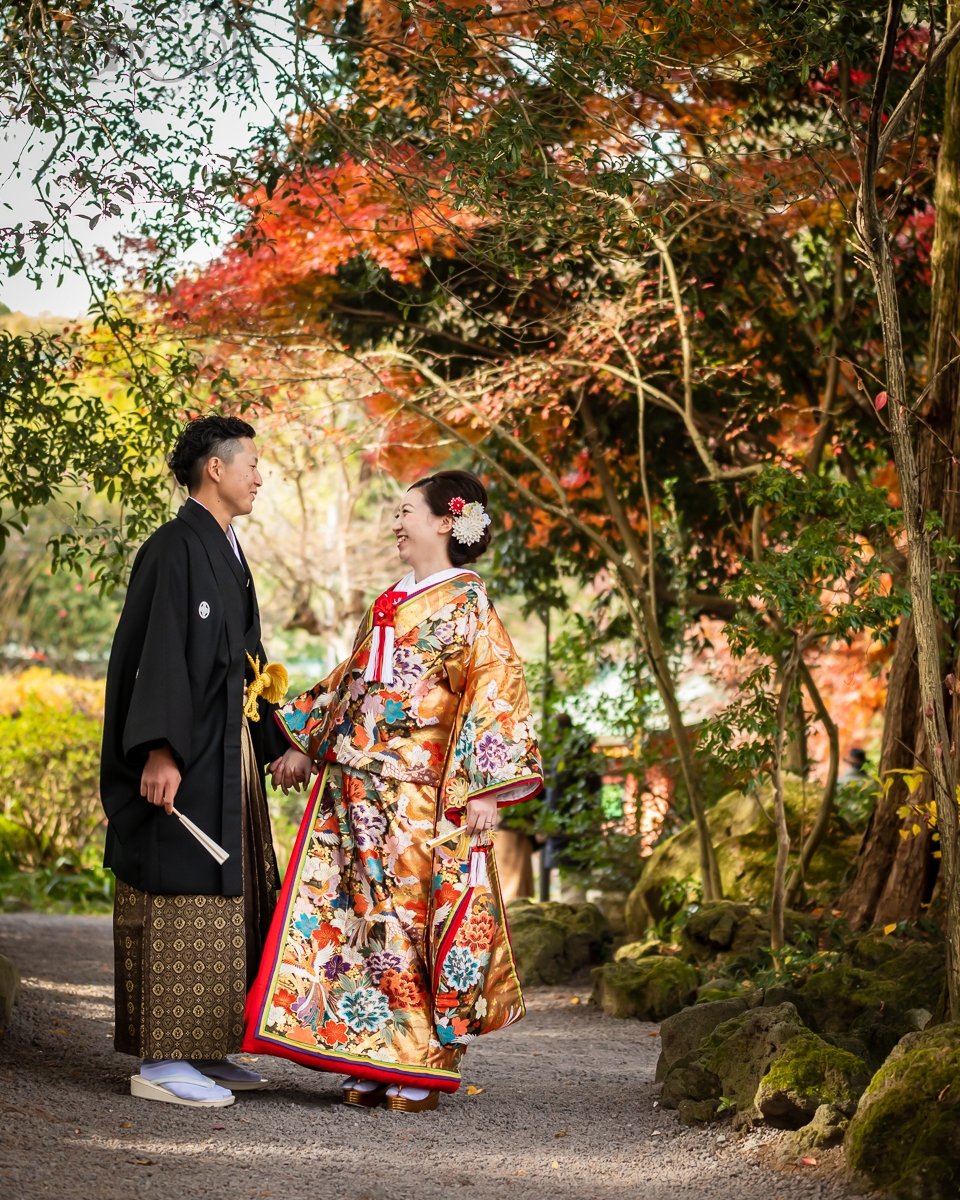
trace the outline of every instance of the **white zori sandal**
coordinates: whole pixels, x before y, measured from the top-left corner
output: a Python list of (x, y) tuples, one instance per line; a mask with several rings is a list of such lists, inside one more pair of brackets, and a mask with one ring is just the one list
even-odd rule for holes
[(236, 1102), (233, 1093), (219, 1085), (186, 1062), (178, 1061), (151, 1069), (148, 1078), (141, 1074), (132, 1076), (130, 1082), (131, 1095), (140, 1098), (192, 1107), (217, 1108), (229, 1106)]

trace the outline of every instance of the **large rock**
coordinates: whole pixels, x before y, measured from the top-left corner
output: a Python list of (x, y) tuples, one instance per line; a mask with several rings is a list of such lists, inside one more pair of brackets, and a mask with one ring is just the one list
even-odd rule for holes
[(853, 1049), (877, 1068), (904, 1035), (921, 1027), (937, 1007), (945, 976), (945, 956), (942, 944), (921, 942), (905, 943), (888, 939), (884, 945), (875, 937), (854, 940), (844, 958), (810, 974), (797, 988), (797, 1006), (807, 1024), (822, 1034)]
[(729, 998), (687, 1007), (663, 1020), (660, 1028), (661, 1052), (656, 1071), (656, 1081), (662, 1081), (671, 1067), (680, 1059), (694, 1051), (722, 1023), (744, 1012), (748, 1006), (745, 998)]
[[(761, 1081), (790, 1041), (806, 1032), (793, 1005), (784, 1004), (774, 1007), (749, 1009), (719, 1024), (697, 1048), (673, 1063), (664, 1075), (661, 1103), (666, 1107), (677, 1107), (683, 1098), (698, 1101), (721, 1097), (747, 1120), (759, 1115), (755, 1107), (755, 1098)], [(711, 1080), (716, 1080), (713, 1093), (704, 1095)]]
[(16, 965), (7, 957), (0, 955), (0, 1038), (4, 1034), (12, 1018), (13, 1008), (16, 1001), (19, 989), (20, 977)]
[(849, 1126), (849, 1116), (833, 1105), (825, 1104), (818, 1107), (811, 1121), (790, 1135), (786, 1140), (784, 1147), (788, 1157), (798, 1157), (833, 1147), (842, 1143), (846, 1131)]
[[(765, 956), (770, 944), (771, 922), (769, 913), (741, 902), (723, 900), (701, 904), (687, 916), (681, 931), (681, 947), (687, 959), (703, 967), (711, 963), (718, 969), (734, 974), (747, 968)], [(804, 915), (788, 911), (785, 916), (785, 937), (790, 944), (813, 940), (813, 921)]]
[(583, 968), (602, 961), (609, 943), (609, 930), (603, 914), (592, 904), (539, 903), (521, 898), (506, 906), (513, 948), (521, 981), (527, 985), (556, 985), (566, 981)]
[(796, 1129), (810, 1122), (822, 1105), (830, 1106), (851, 1117), (870, 1079), (870, 1072), (864, 1061), (853, 1054), (826, 1042), (812, 1032), (805, 1031), (790, 1040), (761, 1079), (754, 1098), (756, 1107), (768, 1123), (779, 1127)]
[(607, 963), (594, 971), (593, 1002), (599, 1005), (605, 1013), (614, 1017), (658, 1021), (678, 1011), (692, 1000), (699, 982), (699, 975), (694, 968), (674, 957), (652, 957), (639, 960)]
[(956, 1200), (960, 1191), (960, 1023), (952, 1023), (905, 1035), (870, 1083), (849, 1126), (844, 1143), (849, 1164), (873, 1186), (899, 1200)]
[[(769, 816), (773, 808), (771, 785), (765, 784), (754, 793), (732, 792), (720, 799), (706, 814), (718, 862), (725, 896), (731, 900), (766, 905), (769, 900), (772, 875), (770, 861), (775, 849), (775, 831)], [(695, 899), (693, 889), (700, 874), (696, 830), (692, 822), (677, 834), (661, 842), (644, 864), (642, 876), (628, 899), (626, 915), (628, 937), (639, 938), (650, 925), (673, 915)], [(835, 828), (815, 855), (808, 877), (831, 894), (855, 857), (860, 838)], [(785, 777), (785, 798), (789, 824), (794, 836), (810, 826), (819, 800), (819, 788), (797, 777)], [(678, 881), (691, 881), (686, 897)]]

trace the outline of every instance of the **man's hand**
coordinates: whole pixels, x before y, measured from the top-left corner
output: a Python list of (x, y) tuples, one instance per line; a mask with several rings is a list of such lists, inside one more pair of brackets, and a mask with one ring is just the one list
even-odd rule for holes
[(283, 791), (285, 795), (291, 790), (298, 790), (308, 785), (315, 768), (313, 762), (309, 756), (291, 746), (284, 755), (270, 763), (267, 768), (271, 776), (273, 786)]
[(171, 814), (175, 799), (181, 780), (181, 774), (172, 753), (168, 747), (164, 746), (150, 751), (141, 778), (140, 794), (150, 803), (164, 808), (167, 814)]
[(498, 805), (495, 797), (480, 797), (468, 801), (466, 809), (466, 830), (471, 836), (485, 832), (491, 832), (496, 828), (498, 816)]

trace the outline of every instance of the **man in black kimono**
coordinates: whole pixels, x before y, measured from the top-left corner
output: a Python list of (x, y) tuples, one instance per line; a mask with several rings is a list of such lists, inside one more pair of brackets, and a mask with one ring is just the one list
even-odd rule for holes
[[(244, 716), (245, 685), (254, 675), (248, 656), (265, 665), (254, 584), (232, 527), (233, 518), (250, 513), (261, 482), (252, 427), (239, 419), (211, 416), (189, 423), (168, 460), (177, 479), (190, 493), (179, 514), (148, 538), (136, 557), (108, 668), (100, 790), (108, 821), (105, 864), (115, 872), (116, 1048), (144, 1060), (130, 1084), (133, 1095), (208, 1108), (233, 1103), (233, 1090), (262, 1086), (261, 1076), (225, 1059), (241, 1042), (245, 993), (256, 969), (279, 883), (263, 787), (263, 762), (278, 759), (286, 745), (262, 698), (251, 721)], [(177, 809), (230, 854), (221, 866), (170, 812)]]

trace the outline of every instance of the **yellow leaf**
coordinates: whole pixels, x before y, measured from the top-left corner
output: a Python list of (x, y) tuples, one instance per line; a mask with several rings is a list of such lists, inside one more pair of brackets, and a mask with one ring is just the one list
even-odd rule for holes
[(908, 792), (911, 796), (916, 793), (920, 786), (926, 773), (925, 771), (918, 771), (904, 775), (904, 781), (907, 786)]
[(466, 1088), (466, 1094), (472, 1096), (481, 1094), (487, 1089), (470, 1084)]
[(895, 931), (897, 927), (897, 923), (891, 923), (883, 926), (883, 931), (884, 935), (888, 935)]
[(898, 832), (901, 839), (905, 840), (909, 837), (908, 831), (904, 829), (900, 829)]
[(905, 804), (898, 807), (897, 812), (898, 816), (904, 819), (908, 817), (912, 814), (912, 810), (911, 806)]
[(919, 835), (921, 831), (921, 827), (918, 823), (914, 822), (911, 827), (910, 831), (915, 837)]

